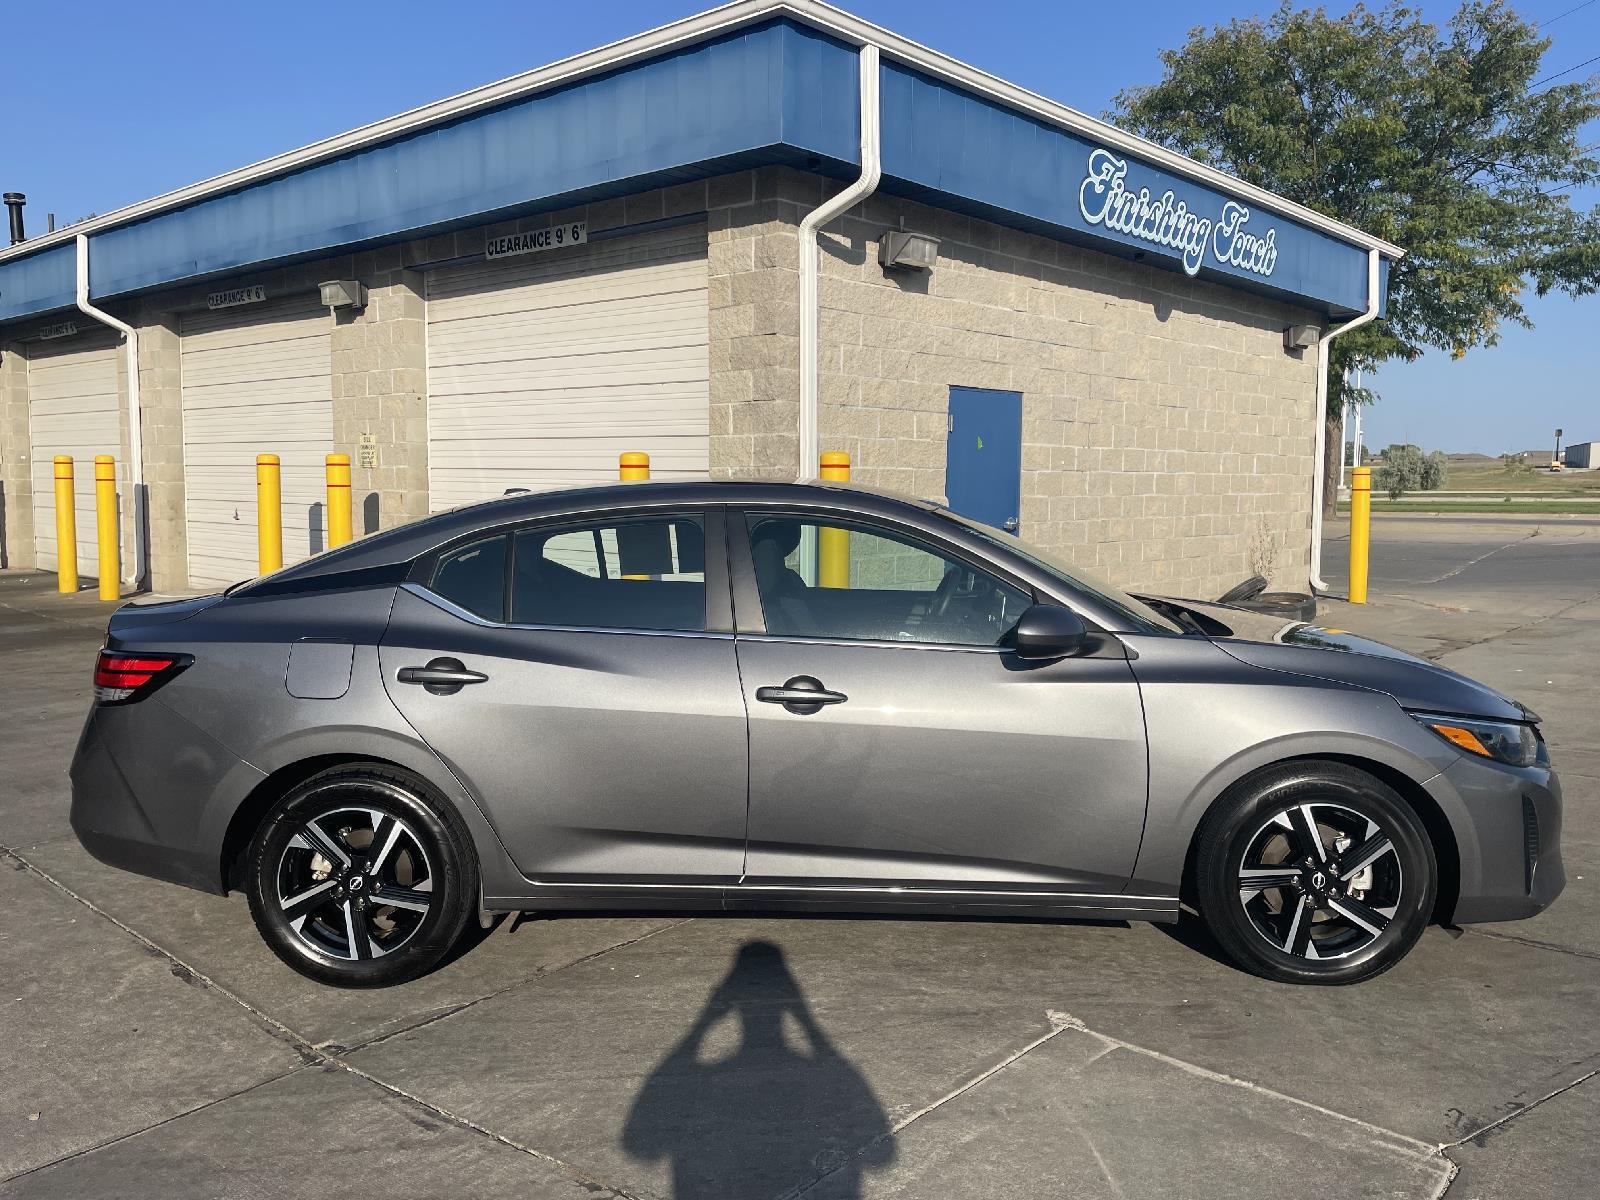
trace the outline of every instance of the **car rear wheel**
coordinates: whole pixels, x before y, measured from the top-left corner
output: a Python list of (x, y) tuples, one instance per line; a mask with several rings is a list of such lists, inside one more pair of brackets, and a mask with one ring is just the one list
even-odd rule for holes
[(447, 808), (418, 778), (377, 764), (353, 764), (325, 770), (288, 793), (268, 813), (250, 846), (246, 883), (252, 914), (265, 941), (287, 964), (308, 977), (343, 987), (383, 986), (415, 978), (435, 966), (458, 940), (475, 905), (478, 889), (476, 862), (467, 836)]
[(1218, 802), (1203, 824), (1195, 862), (1196, 890), (1202, 917), (1216, 940), (1236, 963), (1262, 976), (1282, 982), (1344, 984), (1371, 978), (1395, 965), (1411, 950), (1431, 918), (1437, 891), (1437, 865), (1430, 840), (1414, 812), (1393, 789), (1367, 773), (1339, 763), (1308, 761), (1282, 765), (1251, 777)]

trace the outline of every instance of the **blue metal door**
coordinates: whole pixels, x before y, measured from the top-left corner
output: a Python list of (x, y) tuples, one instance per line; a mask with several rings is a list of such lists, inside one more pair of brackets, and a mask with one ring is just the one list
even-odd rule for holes
[(1016, 530), (1020, 501), (1022, 410), (1022, 393), (951, 386), (949, 397), (950, 422), (947, 447), (946, 492), (950, 508), (965, 516), (1001, 528)]

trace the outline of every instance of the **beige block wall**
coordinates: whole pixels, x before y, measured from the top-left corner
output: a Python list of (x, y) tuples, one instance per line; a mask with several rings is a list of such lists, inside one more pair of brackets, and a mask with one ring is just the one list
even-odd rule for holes
[(0, 340), (0, 506), (3, 510), (0, 523), (0, 567), (30, 567), (34, 565), (34, 537), (29, 425), (27, 361), (24, 346), (18, 342)]
[[(1290, 306), (925, 206), (878, 195), (832, 224), (821, 237), (820, 389), (822, 445), (851, 452), (859, 481), (936, 499), (943, 496), (948, 389), (953, 385), (1020, 391), (1024, 397), (1022, 533), (1125, 585), (1211, 597), (1256, 570), (1283, 587), (1304, 588), (1315, 427), (1315, 359), (1284, 354), (1281, 329), (1316, 318)], [(415, 519), (428, 511), (424, 278), (416, 265), (482, 255), (486, 237), (582, 218), (595, 231), (701, 212), (708, 220), (710, 461), (713, 477), (793, 478), (798, 465), (798, 222), (840, 184), (804, 172), (767, 167), (273, 271), (249, 274), (148, 297), (123, 314), (141, 329), (140, 370), (153, 582), (158, 591), (186, 585), (178, 313), (218, 287), (264, 283), (272, 296), (310, 289), (327, 278), (358, 278), (369, 287), (365, 310), (336, 313), (331, 325), (335, 451), (350, 453), (357, 534)], [(15, 447), (27, 447), (26, 359), (8, 348), (0, 365), (0, 481), (5, 483), (7, 562), (32, 566), (31, 496)], [(877, 237), (902, 221), (943, 240), (932, 277), (886, 273), (876, 264)], [(375, 465), (359, 466), (362, 436), (373, 438)]]
[(178, 316), (147, 301), (132, 320), (139, 331), (139, 373), (141, 437), (150, 561), (147, 572), (156, 590), (180, 588), (186, 584), (187, 550)]
[[(333, 379), (333, 452), (350, 454), (352, 464), (353, 530), (359, 536), (428, 515), (424, 283), (421, 274), (401, 268), (401, 246), (356, 255), (353, 277), (368, 284), (367, 304), (362, 310), (337, 310), (331, 335)], [(362, 465), (363, 438), (371, 438), (370, 466)]]
[[(1288, 588), (1305, 588), (1315, 440), (1315, 358), (1283, 351), (1283, 327), (1317, 320), (1309, 311), (911, 202), (877, 195), (831, 224), (820, 238), (819, 387), (822, 448), (850, 451), (857, 481), (932, 498), (943, 497), (949, 387), (1013, 390), (1023, 394), (1021, 535), (1125, 586), (1212, 598), (1255, 571)], [(790, 477), (798, 464), (793, 398), (798, 392), (797, 221), (819, 199), (817, 178), (775, 168), (757, 172), (748, 202), (728, 211), (726, 228), (713, 228), (713, 363), (726, 373), (713, 387), (713, 468), (720, 474)], [(876, 261), (878, 237), (903, 225), (942, 238), (932, 275), (885, 272)], [(733, 401), (732, 412), (718, 424), (718, 399)], [(719, 345), (718, 300), (725, 306)]]

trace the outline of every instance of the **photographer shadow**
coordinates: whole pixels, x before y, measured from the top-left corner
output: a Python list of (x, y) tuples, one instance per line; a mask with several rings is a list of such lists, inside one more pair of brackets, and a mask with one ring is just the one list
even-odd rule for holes
[(671, 1162), (674, 1200), (746, 1200), (785, 1193), (829, 1173), (829, 1197), (860, 1197), (863, 1172), (885, 1168), (896, 1158), (887, 1115), (861, 1073), (835, 1048), (818, 1025), (778, 946), (753, 940), (740, 948), (727, 975), (716, 987), (692, 1026), (649, 1076), (633, 1104), (622, 1134), (623, 1149), (638, 1160)]

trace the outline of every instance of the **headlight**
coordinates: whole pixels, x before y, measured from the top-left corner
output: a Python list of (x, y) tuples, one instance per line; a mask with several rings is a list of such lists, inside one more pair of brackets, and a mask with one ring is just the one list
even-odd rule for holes
[(1413, 718), (1461, 750), (1512, 765), (1523, 766), (1532, 765), (1541, 760), (1542, 742), (1532, 724), (1492, 721), (1429, 713), (1412, 713)]

